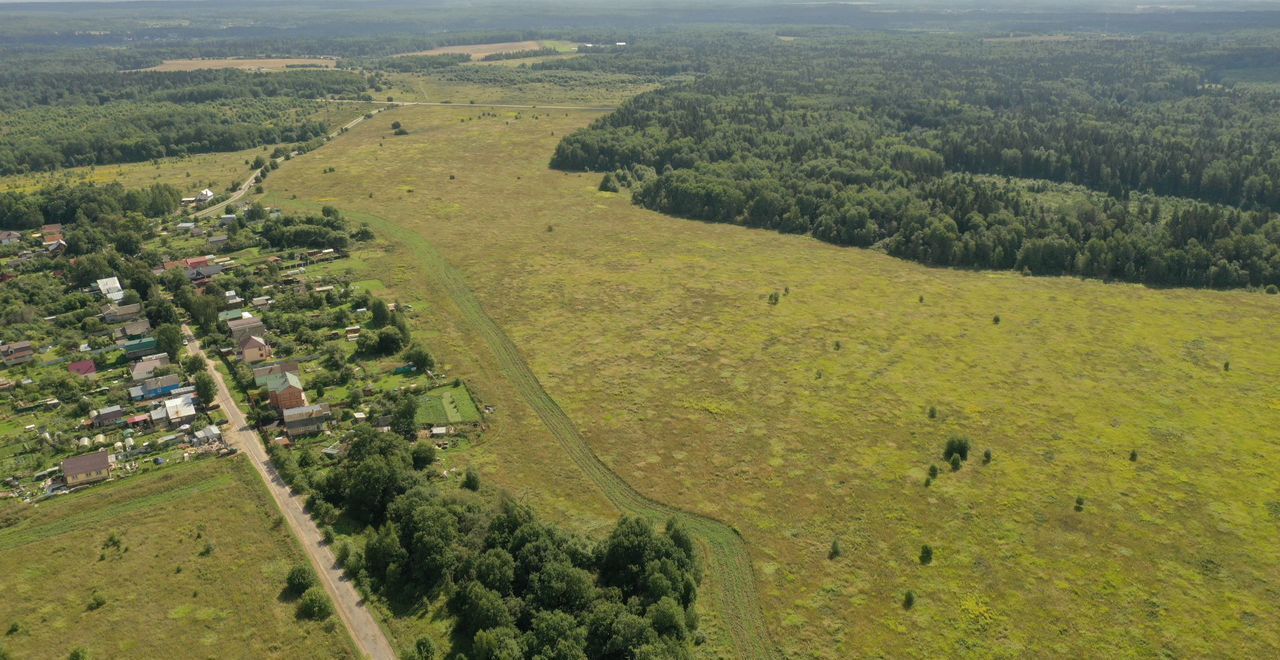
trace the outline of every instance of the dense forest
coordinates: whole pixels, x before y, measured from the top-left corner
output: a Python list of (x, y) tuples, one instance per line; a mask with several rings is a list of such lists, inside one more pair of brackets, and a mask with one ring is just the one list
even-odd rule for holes
[[(636, 203), (675, 215), (804, 233), (838, 244), (881, 247), (892, 254), (932, 264), (1025, 270), (1031, 273), (1070, 273), (1172, 285), (1235, 287), (1280, 284), (1280, 156), (1280, 93), (1270, 89), (1217, 84), (1219, 69), (1274, 57), (1279, 50), (1195, 40), (1103, 39), (1010, 42), (957, 37), (810, 37), (791, 41), (740, 35), (730, 38), (658, 40), (571, 60), (541, 63), (536, 68), (694, 75), (689, 79), (631, 99), (617, 111), (561, 141), (552, 160), (553, 167), (607, 172), (602, 189), (631, 187)], [(1069, 204), (1046, 202), (1025, 179), (1083, 186)]]
[(90, 51), (49, 54), (9, 54), (0, 70), (0, 111), (6, 120), (0, 147), (0, 175), (84, 165), (139, 161), (197, 153), (240, 150), (266, 144), (303, 142), (326, 134), (330, 127), (314, 118), (319, 105), (314, 99), (330, 97), (358, 98), (369, 86), (367, 77), (351, 71), (297, 70), (274, 73), (253, 73), (236, 70), (209, 70), (168, 72), (120, 71), (114, 68), (133, 59), (123, 54)]

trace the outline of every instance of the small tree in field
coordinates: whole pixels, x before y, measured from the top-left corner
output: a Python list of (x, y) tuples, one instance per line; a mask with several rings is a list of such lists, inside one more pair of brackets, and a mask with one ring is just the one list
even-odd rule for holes
[(903, 609), (910, 610), (914, 606), (915, 602), (915, 595), (912, 591), (908, 590), (905, 594), (903, 602)]
[(829, 560), (834, 560), (842, 555), (842, 549), (838, 540), (839, 539), (834, 539), (830, 548), (828, 556)]
[(311, 568), (306, 565), (300, 564), (293, 567), (288, 574), (286, 582), (289, 592), (295, 595), (302, 595), (309, 589), (315, 585), (316, 579), (315, 575)]
[(314, 620), (322, 620), (328, 618), (332, 613), (332, 605), (326, 593), (320, 587), (311, 587), (303, 593), (298, 605), (297, 613), (298, 617)]
[(926, 544), (922, 546), (920, 554), (920, 563), (923, 565), (927, 565), (931, 564), (933, 556), (933, 551), (930, 545)]
[(473, 467), (468, 467), (463, 480), (462, 485), (463, 488), (473, 491), (478, 491), (480, 488), (480, 477)]

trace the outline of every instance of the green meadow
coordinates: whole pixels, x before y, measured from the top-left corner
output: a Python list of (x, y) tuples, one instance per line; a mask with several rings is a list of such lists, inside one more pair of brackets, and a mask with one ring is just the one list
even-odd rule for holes
[(285, 576), (293, 565), (306, 561), (246, 458), (234, 458), (173, 465), (32, 505), (12, 501), (0, 504), (0, 624), (0, 647), (14, 658), (64, 658), (75, 649), (85, 649), (91, 658), (158, 657), (355, 658), (355, 650), (341, 625), (332, 619), (320, 623), (295, 620), (295, 604), (282, 596)]
[[(545, 165), (558, 140), (599, 113), (555, 110), (499, 111), (478, 107), (400, 107), (285, 165), (269, 181), (266, 203), (296, 208), (333, 204), (378, 232), (382, 254), (358, 267), (354, 279), (376, 279), (398, 299), (415, 301), (417, 332), (497, 411), (485, 436), (467, 457), (483, 474), (551, 517), (597, 531), (617, 515), (610, 483), (588, 473), (551, 431), (511, 365), (522, 360), (608, 470), (648, 499), (730, 525), (744, 539), (769, 641), (787, 656), (856, 657), (900, 648), (905, 656), (1271, 656), (1280, 646), (1280, 630), (1267, 622), (1280, 602), (1276, 529), (1280, 522), (1280, 486), (1271, 473), (1280, 453), (1274, 430), (1280, 420), (1279, 297), (1240, 291), (1163, 290), (1096, 281), (929, 268), (866, 250), (840, 248), (803, 237), (671, 218), (634, 207), (624, 195), (597, 192), (599, 176), (551, 172)], [(735, 625), (716, 604), (735, 589), (728, 572), (710, 570), (701, 607), (709, 656), (733, 657)], [(477, 327), (471, 297), (519, 353), (499, 356)], [(954, 472), (942, 456), (946, 442), (960, 435), (971, 441), (970, 457)], [(392, 120), (401, 122), (410, 135), (392, 136)], [(934, 550), (931, 564), (919, 561), (925, 544)]]

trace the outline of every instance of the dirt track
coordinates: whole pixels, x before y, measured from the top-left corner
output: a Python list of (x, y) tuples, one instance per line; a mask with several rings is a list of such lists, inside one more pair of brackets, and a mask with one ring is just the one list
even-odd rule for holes
[[(375, 660), (395, 660), (397, 656), (390, 643), (352, 583), (346, 578), (316, 525), (304, 510), (305, 503), (302, 497), (293, 494), (271, 465), (259, 435), (250, 427), (231, 394), (220, 372), (211, 367), (210, 371), (217, 385), (217, 402), (228, 417), (229, 423), (224, 430), (224, 440), (245, 454), (264, 481), (283, 517), (309, 557), (320, 582), (328, 593), (335, 606), (335, 611), (363, 654)], [(193, 339), (187, 349), (194, 355), (204, 355), (198, 340)], [(191, 333), (184, 325), (184, 333)]]

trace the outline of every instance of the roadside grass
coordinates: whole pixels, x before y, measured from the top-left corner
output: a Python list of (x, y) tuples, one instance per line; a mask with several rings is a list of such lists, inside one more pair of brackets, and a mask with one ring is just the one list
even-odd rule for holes
[[(269, 201), (311, 209), (323, 199), (395, 240), (368, 272), (356, 274), (429, 303), (415, 327), (499, 413), (469, 459), (493, 480), (541, 510), (593, 530), (610, 519), (610, 508), (521, 401), (519, 377), (476, 333), (472, 310), (447, 293), (435, 260), (446, 261), (564, 412), (608, 470), (649, 498), (730, 522), (745, 538), (772, 638), (788, 656), (850, 657), (899, 648), (927, 655), (1275, 655), (1280, 636), (1265, 614), (1280, 605), (1280, 549), (1274, 544), (1280, 485), (1270, 474), (1280, 454), (1271, 430), (1280, 422), (1280, 327), (1274, 323), (1280, 300), (1255, 293), (1152, 289), (1094, 281), (927, 268), (870, 251), (839, 248), (802, 237), (675, 219), (638, 209), (622, 195), (596, 192), (599, 176), (556, 173), (544, 167), (558, 139), (598, 113), (529, 111), (478, 120), (479, 109), (407, 107), (393, 111), (412, 135), (386, 140), (384, 127), (373, 121), (272, 175)], [(924, 486), (930, 464), (944, 466), (942, 447), (953, 434), (971, 437), (976, 456)], [(733, 654), (710, 598), (700, 601), (714, 656)], [(933, 548), (932, 564), (917, 561), (923, 543)], [(335, 165), (344, 176), (320, 176), (325, 165)], [(901, 606), (908, 589), (915, 594), (913, 609)], [(828, 560), (834, 538), (844, 552)]]
[[(0, 638), (0, 646), (14, 657), (65, 657), (73, 648), (84, 647), (94, 657), (186, 657), (199, 656), (289, 658), (297, 657), (356, 658), (354, 647), (339, 624), (296, 621), (293, 604), (278, 597), (290, 566), (305, 559), (285, 526), (273, 524), (277, 514), (263, 487), (244, 458), (211, 459), (176, 465), (33, 505), (7, 504), (0, 538), (0, 621), (10, 633)], [(21, 520), (7, 517), (21, 509)]]

